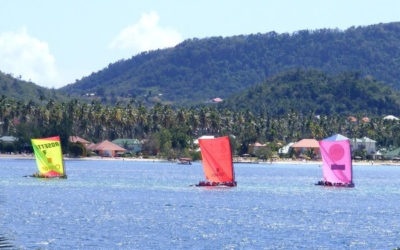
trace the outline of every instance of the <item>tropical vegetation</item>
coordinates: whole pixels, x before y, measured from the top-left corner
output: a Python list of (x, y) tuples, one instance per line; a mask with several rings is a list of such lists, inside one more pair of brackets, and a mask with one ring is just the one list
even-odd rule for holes
[[(267, 143), (268, 147), (262, 152), (263, 158), (270, 158), (282, 145), (304, 138), (320, 139), (338, 133), (351, 138), (369, 137), (377, 141), (378, 146), (387, 148), (400, 146), (400, 122), (381, 119), (386, 115), (399, 115), (400, 51), (400, 22), (350, 28), (344, 31), (326, 29), (311, 31), (306, 30), (288, 34), (269, 33), (187, 40), (173, 48), (147, 52), (110, 64), (105, 68), (60, 89), (47, 89), (8, 74), (0, 73), (0, 135), (11, 135), (20, 139), (15, 145), (0, 143), (0, 151), (30, 151), (30, 138), (56, 135), (60, 135), (66, 151), (74, 155), (87, 154), (80, 145), (73, 145), (67, 140), (70, 135), (77, 135), (93, 142), (123, 138), (135, 138), (143, 141), (142, 154), (171, 158), (190, 155), (195, 156), (196, 148), (194, 141), (202, 135), (230, 135), (236, 155), (251, 152), (250, 145), (256, 142)], [(223, 99), (221, 103), (210, 102), (215, 96)]]
[(279, 34), (274, 32), (226, 37), (212, 37), (200, 39), (196, 38), (187, 40), (172, 48), (146, 52), (136, 55), (129, 59), (111, 63), (105, 68), (60, 89), (63, 93), (73, 96), (95, 95), (102, 103), (114, 104), (118, 102), (129, 102), (132, 98), (141, 102), (145, 105), (152, 105), (159, 102), (176, 106), (186, 105), (190, 106), (205, 102), (213, 98), (218, 97), (225, 99), (282, 72), (293, 69), (301, 68), (305, 69), (312, 68), (334, 75), (344, 72), (358, 72), (363, 77), (371, 77), (395, 89), (400, 89), (400, 45), (400, 23), (388, 23), (359, 27), (352, 27), (344, 31), (333, 29), (303, 30), (292, 33)]
[(21, 152), (30, 151), (30, 138), (56, 135), (60, 135), (64, 146), (69, 144), (68, 139), (69, 135), (77, 135), (94, 142), (98, 142), (104, 139), (112, 140), (118, 138), (137, 138), (144, 142), (142, 154), (168, 158), (174, 158), (182, 156), (195, 156), (194, 150), (196, 146), (192, 142), (201, 135), (230, 135), (233, 142), (235, 154), (249, 153), (249, 146), (255, 142), (268, 143), (268, 152), (264, 152), (264, 157), (268, 158), (284, 144), (304, 138), (312, 138), (321, 139), (336, 133), (341, 133), (352, 138), (359, 138), (366, 136), (375, 140), (383, 147), (400, 146), (400, 140), (398, 136), (400, 130), (400, 125), (399, 121), (383, 120), (381, 116), (373, 116), (366, 120), (361, 116), (356, 116), (358, 120), (349, 120), (346, 116), (335, 114), (318, 116), (312, 112), (302, 114), (294, 111), (281, 115), (273, 116), (257, 115), (247, 110), (234, 112), (227, 109), (219, 109), (215, 106), (202, 106), (187, 108), (183, 107), (176, 109), (169, 105), (157, 104), (150, 109), (142, 105), (127, 105), (105, 106), (97, 102), (87, 103), (74, 100), (66, 102), (56, 102), (51, 99), (41, 106), (32, 102), (24, 103), (3, 96), (0, 100), (0, 134), (13, 135), (19, 139), (18, 143), (11, 151)]

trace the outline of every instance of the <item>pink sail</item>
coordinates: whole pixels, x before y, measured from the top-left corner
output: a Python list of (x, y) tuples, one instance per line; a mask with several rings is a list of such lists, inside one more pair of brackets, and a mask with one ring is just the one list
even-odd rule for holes
[(323, 141), (319, 141), (321, 155), (322, 157), (323, 163), (322, 167), (323, 171), (323, 181), (332, 185), (339, 186), (343, 185), (348, 186), (346, 185), (353, 186), (352, 173), (352, 162), (351, 155), (350, 144), (349, 140), (331, 141), (321, 140)]

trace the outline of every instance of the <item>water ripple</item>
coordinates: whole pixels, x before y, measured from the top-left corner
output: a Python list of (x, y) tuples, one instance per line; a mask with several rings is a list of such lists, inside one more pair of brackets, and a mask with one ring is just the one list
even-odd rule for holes
[[(398, 220), (400, 168), (370, 166), (356, 169), (356, 189), (327, 188), (314, 186), (314, 182), (320, 179), (321, 169), (316, 166), (268, 165), (251, 165), (241, 164), (236, 169), (238, 187), (226, 189), (208, 189), (188, 186), (202, 179), (203, 174), (199, 164), (195, 163), (189, 167), (175, 164), (101, 161), (69, 161), (67, 165), (69, 179), (48, 181), (20, 177), (34, 171), (27, 161), (8, 161), (7, 165), (1, 164), (0, 173), (0, 214), (1, 226), (0, 237), (0, 246), (9, 247), (16, 245), (24, 249), (217, 249), (392, 249), (400, 246), (400, 227)], [(378, 179), (374, 178), (379, 171)]]

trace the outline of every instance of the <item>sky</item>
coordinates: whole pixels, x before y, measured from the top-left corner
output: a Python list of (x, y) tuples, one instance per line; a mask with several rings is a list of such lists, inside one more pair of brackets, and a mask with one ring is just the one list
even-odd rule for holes
[(107, 67), (111, 63), (134, 56), (145, 51), (172, 47), (187, 39), (217, 36), (225, 37), (229, 36), (271, 32), (284, 33), (292, 33), (299, 30), (334, 29), (344, 30), (353, 27), (400, 21), (400, 1), (395, 0), (242, 0), (84, 0), (0, 0), (0, 71), (48, 88), (59, 88)]

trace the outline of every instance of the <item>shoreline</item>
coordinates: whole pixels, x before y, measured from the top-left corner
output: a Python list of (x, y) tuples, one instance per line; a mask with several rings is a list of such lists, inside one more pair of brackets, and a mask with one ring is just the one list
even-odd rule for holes
[[(78, 158), (70, 157), (64, 157), (65, 161), (74, 160), (89, 161), (93, 160), (114, 161), (125, 161), (148, 162), (158, 162), (179, 163), (178, 159), (174, 160), (161, 159), (157, 158), (137, 158), (115, 157), (105, 157), (95, 156), (93, 157), (76, 157)], [(271, 161), (248, 161), (242, 160), (236, 161), (234, 160), (234, 164), (260, 164), (264, 165), (275, 164), (290, 164), (301, 165), (322, 164), (322, 161), (318, 160), (302, 160), (282, 159), (278, 159)], [(360, 161), (359, 160), (355, 161), (353, 159), (353, 166), (388, 166), (386, 165), (394, 166), (400, 166), (400, 161), (392, 161), (390, 160), (386, 161), (380, 160), (366, 161), (368, 160)], [(17, 159), (36, 160), (32, 154), (0, 154), (0, 159)]]
[[(96, 160), (113, 161), (136, 161), (157, 162), (172, 162), (165, 159), (151, 158), (136, 158), (116, 157), (102, 157), (98, 156), (86, 157), (70, 157), (64, 156), (64, 160), (67, 161), (71, 160), (86, 161)], [(33, 154), (0, 154), (0, 160), (3, 159), (18, 159), (35, 160), (35, 158)]]

